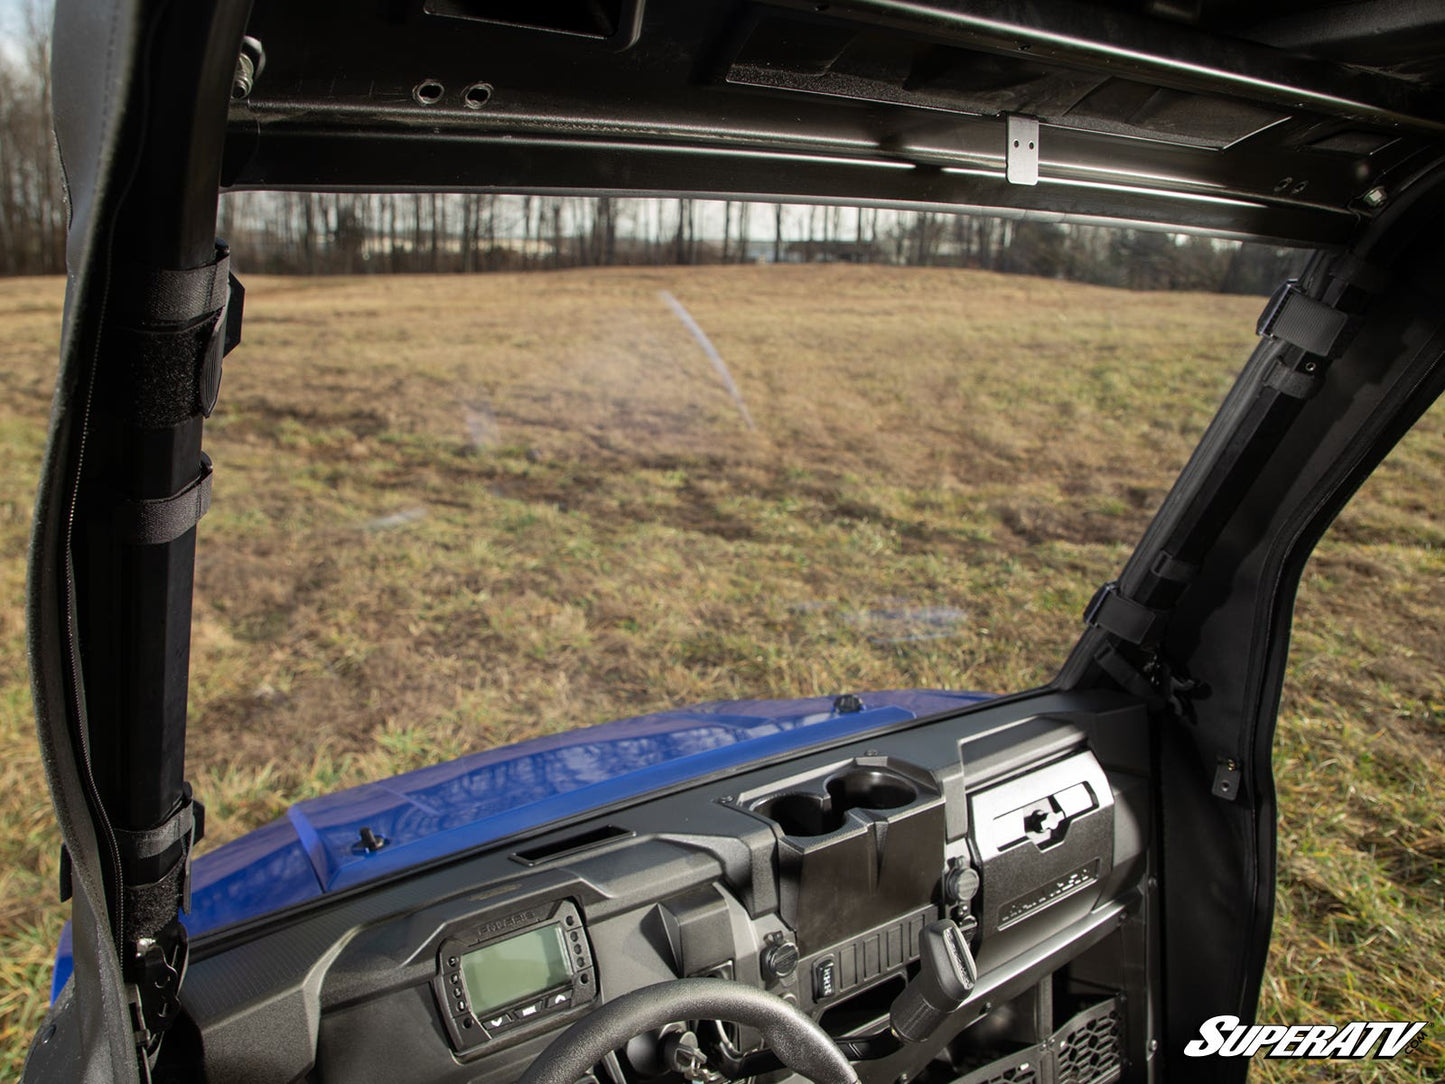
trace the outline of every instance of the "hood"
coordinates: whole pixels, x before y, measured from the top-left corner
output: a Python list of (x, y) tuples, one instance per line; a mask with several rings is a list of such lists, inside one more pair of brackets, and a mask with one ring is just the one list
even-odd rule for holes
[[(833, 698), (720, 701), (615, 721), (475, 753), (452, 761), (295, 804), (283, 817), (196, 859), (193, 868), (192, 908), (184, 923), (193, 936), (474, 849), (671, 786), (879, 728), (957, 709), (988, 699), (990, 694), (930, 689), (861, 693), (862, 710), (837, 712)], [(71, 974), (69, 928), (57, 956), (52, 997)], [(363, 827), (384, 844), (372, 851), (361, 843)]]

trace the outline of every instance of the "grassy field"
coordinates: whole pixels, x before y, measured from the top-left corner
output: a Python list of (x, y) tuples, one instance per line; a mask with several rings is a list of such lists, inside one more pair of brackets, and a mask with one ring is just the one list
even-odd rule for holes
[[(579, 271), (518, 276), (383, 279), (248, 280), (246, 344), (232, 357), (206, 444), (217, 465), (214, 508), (200, 529), (189, 772), (207, 805), (211, 847), (275, 817), (296, 799), (532, 735), (699, 700), (917, 686), (1010, 690), (1047, 680), (1079, 629), (1078, 615), (1095, 586), (1120, 566), (1250, 348), (1259, 299), (1123, 292), (969, 271), (823, 267)], [(1445, 1074), (1440, 969), (1445, 957), (1445, 611), (1442, 416), (1436, 411), (1395, 452), (1324, 542), (1306, 574), (1280, 731), (1281, 859), (1276, 938), (1263, 1012), (1267, 1020), (1432, 1019), (1428, 1047), (1401, 1062), (1340, 1066), (1338, 1079), (1428, 1081)], [(23, 555), (54, 365), (61, 283), (0, 279), (0, 874), (0, 1074), (13, 1071), (41, 1011), (63, 909), (54, 903), (57, 840), (35, 751), (23, 646)], [(727, 361), (754, 429), (659, 291), (684, 303)], [(1324, 1067), (1258, 1063), (1261, 1080), (1322, 1079)]]

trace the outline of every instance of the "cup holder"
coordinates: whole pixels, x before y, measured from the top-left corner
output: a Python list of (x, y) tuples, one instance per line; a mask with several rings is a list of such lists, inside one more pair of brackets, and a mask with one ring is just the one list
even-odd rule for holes
[(843, 826), (845, 810), (835, 808), (828, 797), (811, 793), (787, 793), (768, 799), (755, 807), (755, 812), (776, 822), (788, 836), (801, 837), (820, 836), (834, 831)]
[(903, 807), (916, 799), (917, 792), (913, 785), (900, 776), (879, 769), (853, 769), (828, 781), (827, 790), (834, 807), (845, 811), (851, 808), (885, 810)]
[(828, 778), (821, 793), (810, 790), (788, 792), (768, 797), (751, 807), (754, 812), (777, 823), (786, 835), (792, 837), (811, 837), (824, 835), (842, 828), (849, 809), (889, 810), (908, 805), (916, 799), (918, 791), (903, 777), (888, 771), (872, 768), (855, 768)]

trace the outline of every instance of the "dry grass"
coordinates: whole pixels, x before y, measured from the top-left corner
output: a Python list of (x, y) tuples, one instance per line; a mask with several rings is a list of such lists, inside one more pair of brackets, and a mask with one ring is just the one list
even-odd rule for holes
[[(211, 846), (260, 824), (299, 798), (490, 745), (679, 703), (742, 695), (799, 695), (904, 685), (1010, 690), (1046, 679), (1073, 639), (1089, 592), (1120, 565), (1249, 349), (1258, 300), (1123, 292), (973, 272), (812, 267), (572, 272), (527, 276), (249, 281), (246, 344), (231, 360), (207, 445), (217, 463), (216, 505), (200, 531), (190, 771), (210, 810)], [(1440, 1016), (1438, 965), (1445, 956), (1445, 822), (1434, 794), (1445, 761), (1440, 417), (1432, 416), (1407, 440), (1326, 541), (1307, 575), (1281, 732), (1282, 861), (1276, 946), (1264, 1014), (1278, 1020)], [(22, 655), (22, 556), (53, 367), (60, 283), (0, 281), (0, 540), (11, 559), (0, 565), (0, 795), (1, 1040), (12, 1067), (43, 1006), (51, 947), (64, 914), (53, 902), (56, 843), (34, 749)], [(758, 429), (750, 432), (697, 347), (656, 294), (667, 288), (687, 306), (727, 360)], [(1348, 1067), (1362, 1079), (1429, 1080), (1441, 1075), (1443, 1022), (1425, 1059)], [(1320, 1067), (1259, 1066), (1264, 1080), (1314, 1078)]]

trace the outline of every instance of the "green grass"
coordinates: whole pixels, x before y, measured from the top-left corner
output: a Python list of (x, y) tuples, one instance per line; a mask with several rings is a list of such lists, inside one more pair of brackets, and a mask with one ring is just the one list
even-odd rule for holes
[[(246, 345), (232, 357), (206, 443), (217, 464), (214, 507), (201, 529), (194, 632), (189, 774), (208, 806), (211, 847), (277, 816), (295, 800), (496, 744), (698, 700), (924, 686), (1010, 691), (1047, 679), (1079, 631), (1078, 616), (1094, 587), (1119, 568), (1249, 350), (1259, 299), (1132, 293), (966, 271), (835, 267), (736, 268), (397, 279), (248, 280)], [(1281, 862), (1276, 938), (1263, 1015), (1287, 1022), (1440, 1016), (1439, 962), (1445, 958), (1445, 825), (1437, 795), (1445, 754), (1442, 422), (1432, 412), (1352, 504), (1306, 572), (1280, 734)], [(43, 1008), (50, 953), (65, 910), (53, 903), (57, 842), (39, 772), (24, 670), (21, 567), (58, 333), (60, 282), (0, 281), (0, 544), (12, 558), (0, 564), (0, 937), (0, 1071), (12, 1071)], [(758, 426), (750, 432), (695, 345), (656, 295), (670, 289), (715, 340)], [(1343, 1068), (1344, 1079), (1437, 1080), (1445, 1069), (1442, 1021), (1422, 1055)], [(1262, 1080), (1318, 1079), (1323, 1068), (1259, 1063)]]

